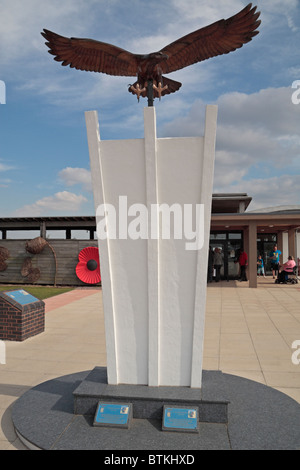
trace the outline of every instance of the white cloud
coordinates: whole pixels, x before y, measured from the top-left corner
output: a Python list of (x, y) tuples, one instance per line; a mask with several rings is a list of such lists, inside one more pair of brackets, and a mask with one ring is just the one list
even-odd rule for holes
[(292, 135), (299, 133), (299, 126), (300, 108), (292, 104), (292, 95), (295, 91), (292, 87), (292, 81), (289, 86), (284, 87), (263, 89), (255, 93), (249, 94), (235, 92), (222, 95), (218, 100), (220, 111), (220, 119), (233, 125), (241, 125), (245, 128), (250, 126), (258, 130), (262, 128), (267, 132)]
[[(89, 37), (118, 45), (133, 52), (148, 52), (159, 49), (183, 35), (222, 18), (227, 18), (242, 9), (248, 2), (244, 0), (213, 1), (183, 0), (152, 1), (151, 5), (145, 0), (51, 0), (12, 0), (2, 2), (0, 38), (1, 49), (0, 66), (3, 80), (7, 83), (11, 98), (16, 102), (20, 98), (20, 111), (22, 111), (22, 100), (30, 99), (49, 119), (49, 126), (56, 127), (52, 116), (60, 118), (59, 123), (78, 129), (78, 114), (82, 120), (83, 110), (99, 109), (101, 138), (135, 138), (143, 135), (143, 108), (148, 102), (143, 98), (138, 105), (136, 98), (128, 93), (127, 86), (133, 80), (129, 77), (111, 77), (104, 74), (93, 74), (63, 67), (50, 56), (40, 33), (44, 27), (66, 36)], [(201, 135), (203, 130), (205, 102), (217, 102), (219, 110), (215, 175), (215, 187), (224, 191), (247, 187), (251, 196), (259, 195), (260, 186), (273, 188), (282, 181), (271, 179), (300, 172), (300, 135), (299, 130), (300, 106), (292, 105), (290, 84), (300, 78), (297, 50), (299, 42), (299, 0), (265, 0), (258, 4), (262, 21), (259, 37), (239, 52), (207, 61), (167, 75), (184, 84), (179, 92), (155, 102), (159, 136)], [(64, 191), (26, 206), (26, 210), (38, 213), (65, 207), (80, 207), (80, 196), (66, 197), (72, 193)], [(81, 189), (90, 190), (88, 170), (68, 167), (61, 170), (60, 179), (68, 187), (81, 185)], [(25, 143), (19, 161), (32, 153), (32, 141), (26, 149)], [(0, 173), (9, 170), (8, 162), (0, 161)], [(226, 93), (222, 90), (240, 90), (248, 93)], [(69, 163), (56, 162), (56, 168), (61, 168)], [(251, 187), (249, 181), (252, 176), (258, 182)], [(63, 144), (69, 151), (73, 143), (67, 142)], [(2, 179), (2, 185), (9, 185), (9, 180)], [(83, 159), (77, 166), (87, 166)], [(66, 194), (60, 199), (57, 194)]]
[(248, 180), (249, 181), (242, 180), (236, 183), (226, 187), (226, 191), (223, 191), (224, 188), (220, 187), (218, 192), (246, 193), (253, 198), (248, 210), (253, 210), (261, 208), (278, 206), (279, 205), (300, 205), (300, 199), (299, 191), (300, 183), (300, 175), (290, 175), (282, 174), (284, 175), (267, 178), (259, 178)]
[(10, 183), (11, 185), (12, 180), (8, 179), (0, 179), (0, 186), (1, 188), (5, 188), (9, 187)]
[(24, 60), (31, 57), (37, 51), (45, 47), (40, 33), (44, 27), (50, 29), (54, 25), (59, 29), (67, 29), (74, 31), (74, 35), (82, 33), (83, 25), (93, 7), (95, 0), (90, 0), (87, 2), (83, 0), (51, 0), (51, 2), (40, 0), (12, 0), (2, 2), (1, 9), (1, 28), (0, 32), (1, 54), (1, 59), (7, 63), (17, 60)]
[(190, 24), (192, 22), (199, 24), (200, 20), (203, 24), (200, 27), (211, 23), (219, 20), (223, 18), (227, 18), (239, 12), (245, 5), (239, 0), (228, 0), (225, 2), (206, 2), (206, 4), (197, 0), (190, 0), (187, 4), (187, 0), (173, 0), (173, 5), (176, 9), (179, 15), (179, 17), (182, 21), (182, 19)]
[(288, 26), (293, 32), (298, 32), (299, 28), (296, 24), (295, 17), (299, 8), (299, 0), (264, 0), (263, 5), (263, 11), (265, 12), (266, 22), (271, 23), (274, 18), (274, 15), (280, 15), (285, 18), (286, 22)]
[[(299, 172), (300, 150), (300, 134), (299, 130), (300, 114), (300, 106), (293, 105), (291, 101), (292, 89), (288, 87), (284, 88), (261, 90), (260, 92), (249, 95), (236, 93), (222, 96), (218, 101), (219, 107), (219, 117), (217, 135), (217, 150), (226, 152), (229, 157), (230, 168), (242, 165), (248, 172), (257, 166), (262, 175), (266, 172), (270, 176), (279, 172), (284, 173), (294, 173), (297, 168)], [(218, 160), (216, 166), (216, 174), (218, 178)]]
[[(249, 167), (254, 164), (263, 162), (267, 164), (272, 163), (278, 167), (290, 165), (293, 159), (300, 156), (300, 135), (299, 131), (300, 113), (300, 105), (293, 105), (291, 99), (293, 90), (289, 87), (284, 88), (272, 88), (248, 95), (241, 93), (230, 93), (220, 96), (216, 103), (218, 106), (217, 151), (226, 152), (226, 159), (232, 153), (232, 159), (237, 165), (236, 155), (243, 156), (243, 164)], [(205, 106), (202, 101), (197, 100), (186, 115), (170, 122), (164, 126), (163, 133), (169, 136), (189, 136), (202, 135), (205, 111)]]
[[(3, 173), (12, 170), (16, 169), (15, 168), (14, 166), (9, 165), (0, 162), (0, 173)], [(8, 178), (0, 178), (0, 188), (7, 188), (11, 184), (12, 180)]]
[(92, 190), (91, 183), (91, 173), (89, 170), (82, 168), (77, 168), (67, 167), (59, 172), (58, 176), (66, 185), (67, 186), (73, 186), (77, 184), (78, 184), (82, 185), (83, 189), (87, 191), (91, 191)]
[(84, 196), (65, 191), (56, 193), (52, 196), (48, 196), (41, 199), (32, 204), (23, 206), (23, 207), (15, 211), (13, 216), (18, 217), (28, 216), (30, 217), (34, 216), (47, 215), (52, 212), (61, 212), (65, 215), (69, 212), (74, 212), (78, 211), (81, 207), (83, 203), (87, 202), (87, 200)]
[[(287, 203), (299, 203), (300, 169), (300, 133), (299, 129), (300, 115), (300, 105), (293, 105), (291, 99), (293, 90), (290, 86), (283, 88), (271, 88), (247, 95), (242, 93), (228, 93), (221, 96), (217, 99), (218, 115), (216, 155), (214, 183), (214, 192), (248, 192), (255, 201), (255, 205), (274, 205), (274, 199)], [(198, 99), (185, 116), (175, 119), (164, 126), (163, 131), (164, 136), (190, 136), (203, 135), (203, 130), (205, 114), (205, 104)]]
[(3, 172), (11, 170), (15, 168), (16, 167), (14, 167), (10, 165), (5, 164), (0, 162), (0, 172)]
[(224, 151), (216, 152), (215, 170), (214, 179), (214, 192), (230, 192), (226, 188), (235, 183), (240, 182), (245, 175), (246, 175), (248, 170), (247, 165), (247, 155), (238, 153), (231, 153)]

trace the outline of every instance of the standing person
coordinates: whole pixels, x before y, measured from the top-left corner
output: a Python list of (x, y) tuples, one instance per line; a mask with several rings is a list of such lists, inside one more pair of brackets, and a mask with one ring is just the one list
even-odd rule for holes
[(212, 282), (213, 274), (213, 267), (214, 253), (211, 247), (212, 246), (209, 246), (208, 263), (208, 273), (207, 280), (209, 283)]
[(220, 278), (220, 271), (223, 264), (223, 261), (221, 251), (217, 246), (214, 251), (214, 259), (213, 261), (214, 267), (216, 270), (216, 282), (219, 282)]
[(239, 261), (240, 269), (240, 277), (241, 275), (240, 281), (247, 281), (246, 270), (248, 263), (248, 257), (246, 253), (243, 248), (241, 248), (238, 263)]
[(264, 267), (264, 263), (261, 255), (258, 256), (257, 265), (257, 272), (258, 276), (263, 275), (265, 277)]
[(275, 279), (276, 272), (280, 271), (279, 270), (279, 256), (282, 254), (280, 250), (278, 250), (277, 245), (274, 245), (273, 249), (270, 253), (269, 258), (270, 256), (271, 268), (273, 276), (273, 279)]

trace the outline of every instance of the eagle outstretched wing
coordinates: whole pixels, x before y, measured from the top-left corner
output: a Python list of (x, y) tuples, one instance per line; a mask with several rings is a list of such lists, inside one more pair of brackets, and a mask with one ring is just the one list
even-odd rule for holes
[(90, 39), (68, 38), (59, 35), (46, 29), (41, 33), (46, 40), (46, 44), (49, 48), (48, 52), (54, 56), (54, 60), (62, 63), (62, 65), (81, 70), (105, 73), (109, 75), (122, 76), (137, 76), (137, 82), (129, 87), (129, 91), (139, 97), (148, 94), (149, 80), (157, 87), (155, 97), (175, 92), (181, 87), (180, 83), (164, 78), (161, 74), (166, 74), (218, 55), (226, 54), (240, 48), (258, 34), (257, 28), (261, 24), (258, 19), (260, 12), (256, 13), (256, 8), (250, 3), (247, 7), (227, 20), (222, 19), (208, 26), (199, 29), (173, 42), (157, 52), (144, 55), (132, 53), (114, 45)]
[(123, 49), (113, 45), (91, 39), (71, 38), (67, 38), (45, 29), (41, 34), (47, 40), (46, 44), (49, 48), (49, 53), (55, 56), (54, 60), (61, 62), (65, 66), (69, 65), (71, 68), (86, 71), (100, 72), (116, 76), (136, 76), (138, 64), (139, 55), (131, 53)]
[(256, 30), (261, 22), (258, 18), (261, 12), (256, 12), (256, 7), (252, 7), (251, 2), (241, 11), (227, 20), (222, 19), (210, 25), (197, 30), (181, 38), (161, 49), (161, 52), (168, 55), (168, 59), (159, 63), (163, 73), (170, 73), (185, 67), (218, 55), (226, 54), (240, 48), (258, 34)]

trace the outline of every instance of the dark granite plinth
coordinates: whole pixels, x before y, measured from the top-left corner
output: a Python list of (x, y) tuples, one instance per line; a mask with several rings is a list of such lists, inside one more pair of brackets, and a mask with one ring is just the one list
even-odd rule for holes
[(133, 418), (140, 419), (162, 419), (163, 405), (174, 406), (197, 406), (199, 409), (199, 421), (204, 422), (210, 422), (227, 423), (228, 419), (228, 405), (229, 401), (226, 394), (226, 384), (221, 371), (203, 371), (202, 389), (193, 389), (189, 387), (152, 387), (140, 385), (107, 385), (107, 379), (106, 368), (96, 367), (81, 383), (73, 393), (74, 397), (74, 413), (81, 415), (94, 415), (99, 401), (129, 402), (133, 404)]
[[(195, 450), (300, 450), (300, 404), (281, 392), (256, 382), (228, 374), (222, 374), (228, 400), (228, 423), (199, 422), (199, 434), (162, 431), (162, 419), (143, 419), (133, 418), (129, 429), (118, 429), (93, 426), (93, 416), (88, 414), (84, 415), (74, 414), (74, 392), (82, 391), (98, 372), (87, 371), (57, 378), (41, 384), (29, 390), (15, 402), (12, 412), (12, 418), (15, 429), (21, 439), (28, 447), (49, 450), (101, 450), (109, 452), (113, 451), (140, 450), (158, 454), (165, 450), (169, 453), (173, 450), (178, 455), (178, 451)], [(216, 388), (219, 378), (215, 371), (205, 371), (208, 389), (212, 386), (211, 393), (220, 394)]]

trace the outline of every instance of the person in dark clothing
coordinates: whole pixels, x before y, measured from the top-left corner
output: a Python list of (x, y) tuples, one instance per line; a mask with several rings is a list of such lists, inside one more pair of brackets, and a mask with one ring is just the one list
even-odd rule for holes
[(215, 281), (218, 282), (219, 282), (220, 278), (220, 271), (223, 264), (223, 260), (222, 256), (221, 251), (217, 246), (214, 251), (214, 259), (213, 264), (214, 262), (214, 267), (216, 270), (216, 276)]
[(280, 255), (282, 254), (280, 250), (279, 251), (276, 244), (273, 249), (273, 251), (271, 251), (269, 255), (270, 259), (271, 266), (273, 277), (274, 280), (275, 278), (275, 276), (279, 271)]
[(241, 249), (238, 260), (240, 267), (240, 281), (247, 281), (246, 269), (248, 264), (248, 257), (246, 253), (242, 247)]
[(209, 246), (208, 263), (208, 271), (207, 282), (212, 282), (213, 278), (213, 265), (214, 253), (211, 247), (212, 246)]

